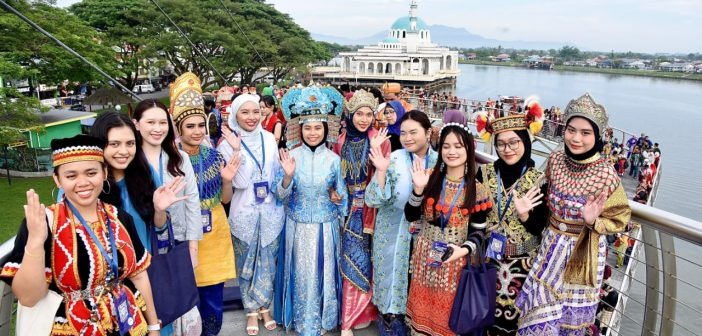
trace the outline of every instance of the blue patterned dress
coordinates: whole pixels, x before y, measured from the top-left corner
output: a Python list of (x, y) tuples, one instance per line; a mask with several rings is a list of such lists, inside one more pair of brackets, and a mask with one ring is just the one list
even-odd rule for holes
[[(276, 197), (284, 202), (287, 219), (282, 237), (276, 286), (275, 319), (283, 324), (286, 329), (294, 328), (299, 335), (319, 335), (322, 329), (327, 330), (335, 329), (340, 323), (342, 284), (339, 266), (340, 243), (339, 238), (340, 219), (347, 214), (346, 184), (340, 172), (340, 160), (338, 156), (323, 145), (316, 148), (313, 153), (305, 144), (290, 151), (290, 156), (296, 160), (296, 167), (292, 182), (286, 189), (282, 187), (284, 172), (279, 168), (272, 190)], [(335, 189), (343, 198), (339, 206), (329, 200), (329, 189)]]

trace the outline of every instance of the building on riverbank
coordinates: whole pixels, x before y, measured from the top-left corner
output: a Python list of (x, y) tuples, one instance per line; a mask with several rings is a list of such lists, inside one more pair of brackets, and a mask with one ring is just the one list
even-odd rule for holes
[(319, 67), (311, 70), (313, 80), (335, 84), (350, 83), (361, 85), (375, 85), (387, 82), (399, 82), (406, 86), (423, 86), (441, 83), (451, 84), (455, 82), (460, 73), (458, 66), (458, 51), (453, 51), (432, 42), (431, 33), (426, 22), (416, 15), (418, 6), (415, 0), (411, 2), (409, 16), (400, 17), (391, 26), (388, 37), (374, 45), (364, 47), (354, 52), (342, 52), (338, 56), (341, 60), (341, 67)]

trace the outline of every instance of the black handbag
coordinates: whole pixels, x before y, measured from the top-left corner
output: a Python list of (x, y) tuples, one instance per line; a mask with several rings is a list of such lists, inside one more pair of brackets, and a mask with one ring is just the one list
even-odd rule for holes
[(485, 256), (482, 248), (479, 248), (479, 264), (474, 266), (471, 262), (469, 255), (469, 260), (465, 267), (461, 270), (461, 275), (454, 300), (449, 319), (449, 326), (451, 330), (458, 334), (468, 334), (493, 324), (496, 306), (496, 286), (497, 270), (495, 266), (485, 261)]
[(159, 254), (157, 235), (155, 231), (151, 231), (151, 246), (152, 254), (151, 265), (147, 270), (152, 289), (152, 293), (157, 315), (163, 325), (168, 325), (189, 311), (199, 303), (199, 296), (189, 250), (188, 242), (175, 243), (172, 225), (168, 223), (169, 248), (167, 253)]

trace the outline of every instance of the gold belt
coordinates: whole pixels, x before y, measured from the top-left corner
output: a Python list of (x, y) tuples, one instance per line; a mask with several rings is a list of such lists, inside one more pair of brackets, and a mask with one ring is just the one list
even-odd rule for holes
[(549, 217), (549, 223), (553, 229), (571, 235), (575, 236), (579, 235), (585, 226), (585, 223), (566, 223), (554, 217)]
[(80, 300), (87, 300), (98, 297), (98, 298), (104, 294), (112, 291), (113, 286), (109, 285), (98, 285), (93, 288), (89, 288), (87, 289), (74, 291), (66, 293), (63, 293), (64, 301), (68, 303), (73, 302)]

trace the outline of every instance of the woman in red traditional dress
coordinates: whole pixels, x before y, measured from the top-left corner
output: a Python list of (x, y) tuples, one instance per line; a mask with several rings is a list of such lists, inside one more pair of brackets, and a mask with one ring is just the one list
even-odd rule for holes
[[(51, 335), (159, 335), (160, 326), (154, 307), (148, 275), (145, 271), (150, 263), (150, 255), (146, 252), (139, 239), (131, 217), (127, 212), (97, 200), (107, 176), (103, 155), (104, 142), (96, 138), (80, 135), (72, 138), (53, 140), (51, 146), (53, 151), (54, 181), (65, 192), (62, 201), (48, 207), (40, 203), (38, 195), (32, 190), (27, 191), (27, 203), (24, 207), (25, 216), (15, 240), (15, 246), (1, 272), (0, 278), (10, 284), (21, 305), (31, 307), (39, 304), (42, 308), (57, 294), (62, 296), (51, 326)], [(176, 199), (174, 190), (170, 190), (163, 197)]]

